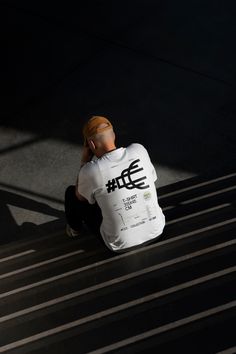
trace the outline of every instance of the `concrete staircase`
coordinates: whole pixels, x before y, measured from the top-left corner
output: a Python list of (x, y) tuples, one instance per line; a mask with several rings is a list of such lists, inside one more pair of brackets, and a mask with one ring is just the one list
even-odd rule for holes
[(209, 176), (196, 177), (161, 188), (158, 192), (160, 203), (166, 215), (167, 223), (163, 237), (157, 242), (126, 254), (114, 255), (108, 251), (98, 238), (92, 235), (85, 235), (77, 240), (68, 239), (62, 231), (48, 234), (40, 238), (28, 238), (1, 246), (0, 255), (0, 353), (18, 354), (117, 353), (236, 353), (235, 319), (236, 311), (236, 264), (235, 260), (236, 244), (236, 182), (236, 172), (230, 172)]

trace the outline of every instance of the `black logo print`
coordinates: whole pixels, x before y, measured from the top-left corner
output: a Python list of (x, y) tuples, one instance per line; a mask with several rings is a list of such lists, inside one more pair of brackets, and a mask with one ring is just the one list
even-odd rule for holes
[(139, 159), (137, 159), (130, 164), (128, 168), (124, 169), (121, 173), (121, 175), (108, 181), (106, 185), (107, 189), (107, 192), (110, 193), (116, 190), (116, 188), (121, 189), (121, 188), (125, 188), (130, 190), (135, 188), (140, 189), (145, 189), (149, 187), (149, 185), (145, 185), (145, 184), (144, 180), (148, 177), (144, 176), (133, 180), (135, 174), (143, 170), (143, 168), (138, 166)]

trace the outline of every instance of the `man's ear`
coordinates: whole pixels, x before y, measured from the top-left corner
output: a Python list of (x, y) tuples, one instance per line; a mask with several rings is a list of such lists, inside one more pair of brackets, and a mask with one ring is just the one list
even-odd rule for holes
[(93, 140), (89, 140), (88, 143), (91, 150), (93, 151), (97, 148), (96, 147), (94, 143)]

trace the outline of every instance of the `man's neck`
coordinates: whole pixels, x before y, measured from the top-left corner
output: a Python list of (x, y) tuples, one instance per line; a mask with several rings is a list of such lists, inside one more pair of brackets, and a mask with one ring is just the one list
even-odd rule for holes
[(97, 151), (96, 156), (99, 158), (103, 156), (105, 154), (113, 151), (116, 150), (116, 146), (114, 145), (109, 145), (111, 146), (106, 146), (99, 151)]

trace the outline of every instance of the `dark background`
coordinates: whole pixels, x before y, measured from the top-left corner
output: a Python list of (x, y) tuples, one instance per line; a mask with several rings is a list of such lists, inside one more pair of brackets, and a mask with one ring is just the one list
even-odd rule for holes
[(81, 3), (66, 2), (62, 4), (22, 1), (1, 1), (1, 23), (4, 31), (2, 51), (3, 57), (7, 57), (7, 64), (3, 68), (3, 91), (1, 109), (2, 126), (25, 131), (32, 131), (41, 137), (51, 137), (81, 144), (82, 140), (80, 130), (83, 123), (91, 114), (103, 114), (109, 116), (116, 128), (119, 144), (127, 144), (134, 141), (142, 142), (149, 150), (153, 160), (170, 167), (198, 173), (209, 169), (220, 168), (222, 164), (231, 165), (235, 155), (235, 103), (236, 55), (235, 44), (236, 24), (235, 20), (236, 6), (234, 1), (193, 0), (177, 2), (173, 0), (161, 1), (88, 1)]
[(45, 233), (44, 224), (49, 233), (56, 225), (64, 229), (65, 223), (63, 209), (64, 191), (68, 185), (74, 183), (78, 172), (82, 147), (81, 127), (92, 114), (104, 115), (111, 119), (116, 131), (118, 146), (136, 142), (142, 143), (148, 150), (158, 174), (157, 188), (200, 175), (209, 175), (213, 179), (234, 172), (236, 157), (235, 130), (236, 98), (235, 84), (236, 76), (236, 5), (235, 1), (190, 0), (107, 1), (95, 1), (48, 3), (36, 1), (1, 1), (0, 17), (2, 37), (1, 54), (3, 61), (1, 68), (0, 143), (0, 225), (4, 232), (1, 238), (3, 242), (29, 234)]

